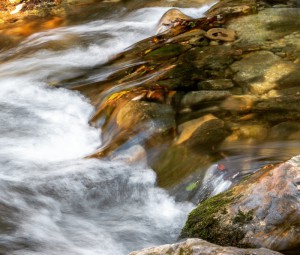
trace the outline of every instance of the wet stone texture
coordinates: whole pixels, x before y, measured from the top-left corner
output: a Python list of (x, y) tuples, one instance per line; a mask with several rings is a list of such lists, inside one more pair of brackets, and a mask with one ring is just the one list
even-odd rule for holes
[(300, 233), (300, 195), (297, 184), (299, 180), (300, 172), (299, 155), (284, 163), (274, 166), (270, 165), (265, 167), (249, 178), (228, 191), (217, 196), (209, 199), (199, 205), (189, 216), (182, 233), (182, 237), (195, 237), (202, 238), (217, 244), (241, 247), (266, 247), (277, 251), (288, 250), (299, 247)]
[[(206, 18), (188, 20), (182, 13), (168, 31), (139, 42), (113, 58), (104, 66), (96, 66), (95, 70), (111, 66), (118, 69), (103, 81), (73, 87), (89, 98), (96, 108), (95, 113), (91, 120), (92, 124), (97, 126), (101, 123), (103, 131), (102, 136), (105, 146), (91, 156), (100, 157), (107, 157), (124, 145), (137, 143), (146, 146), (149, 163), (157, 173), (159, 186), (172, 188), (192, 173), (204, 169), (209, 165), (225, 157), (224, 149), (234, 143), (254, 144), (286, 137), (291, 140), (297, 139), (297, 129), (290, 134), (278, 135), (279, 127), (285, 123), (298, 123), (300, 119), (299, 104), (299, 55), (300, 49), (299, 36), (299, 11), (291, 2), (281, 2), (281, 6), (271, 7), (275, 4), (252, 1), (229, 1), (222, 1), (209, 10)], [(167, 129), (165, 123), (159, 117), (161, 112), (172, 112), (169, 123), (174, 123)], [(212, 114), (214, 119), (200, 125), (201, 119)], [(146, 134), (149, 126), (154, 127), (150, 136)], [(118, 84), (118, 90), (113, 89)], [(145, 114), (150, 109), (151, 114)]]

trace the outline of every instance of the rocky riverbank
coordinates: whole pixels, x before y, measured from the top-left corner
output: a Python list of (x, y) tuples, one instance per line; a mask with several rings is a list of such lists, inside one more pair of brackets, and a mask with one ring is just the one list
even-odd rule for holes
[[(102, 124), (104, 146), (90, 157), (113, 157), (115, 152), (137, 144), (142, 144), (146, 150), (149, 163), (157, 173), (159, 186), (172, 188), (196, 170), (203, 169), (215, 162), (226, 158), (226, 150), (235, 144), (257, 144), (267, 141), (290, 140), (298, 141), (300, 132), (299, 119), (300, 44), (299, 19), (300, 12), (295, 1), (236, 1), (224, 0), (209, 10), (204, 18), (192, 19), (182, 16), (171, 21), (169, 30), (138, 43), (108, 62), (117, 69), (104, 81), (72, 87), (88, 97), (97, 109), (91, 120), (92, 125)], [(192, 237), (199, 237), (226, 246), (230, 245), (242, 247), (263, 247), (279, 250), (293, 249), (299, 246), (299, 224), (298, 219), (299, 192), (294, 183), (298, 169), (289, 165), (292, 175), (286, 169), (287, 163), (277, 168), (266, 168), (226, 193), (205, 201), (191, 214), (182, 235)], [(262, 181), (260, 176), (274, 176), (278, 176), (278, 180), (268, 177)], [(227, 167), (222, 165), (218, 169), (227, 172)], [(296, 149), (294, 155), (300, 154)], [(172, 12), (168, 16), (174, 17)]]
[[(149, 162), (157, 172), (159, 186), (172, 187), (197, 169), (206, 167), (212, 163), (223, 158), (229, 148), (235, 143), (251, 144), (284, 139), (297, 140), (300, 129), (298, 122), (300, 117), (297, 105), (299, 89), (299, 23), (298, 18), (299, 10), (290, 4), (272, 6), (268, 3), (252, 1), (223, 1), (207, 13), (207, 18), (192, 20), (178, 19), (174, 27), (163, 33), (136, 44), (110, 61), (107, 65), (112, 65), (116, 69), (106, 80), (89, 84), (80, 84), (80, 77), (71, 81), (64, 81), (64, 86), (72, 87), (88, 97), (97, 109), (90, 122), (95, 125), (104, 119), (103, 132), (104, 145), (93, 157), (105, 157), (110, 155), (117, 149), (141, 142), (147, 149)], [(106, 66), (98, 66), (93, 72), (97, 72)]]

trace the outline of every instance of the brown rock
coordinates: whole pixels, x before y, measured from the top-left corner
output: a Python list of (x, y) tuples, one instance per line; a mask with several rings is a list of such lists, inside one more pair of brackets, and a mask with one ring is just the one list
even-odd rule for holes
[(140, 101), (130, 101), (117, 110), (116, 122), (118, 126), (122, 129), (131, 130), (142, 130), (147, 128), (149, 132), (153, 132), (157, 133), (161, 132), (165, 132), (170, 129), (175, 128), (175, 124), (174, 113), (173, 109), (168, 105), (150, 102)]
[(178, 130), (180, 134), (176, 142), (176, 144), (180, 144), (191, 138), (191, 137), (195, 131), (199, 128), (206, 122), (212, 120), (216, 120), (217, 118), (211, 114), (207, 114), (209, 115), (206, 115), (197, 119), (192, 120), (184, 123), (179, 126), (178, 129)]
[(184, 13), (177, 9), (174, 8), (169, 10), (160, 18), (157, 31), (157, 33), (160, 33), (168, 29), (174, 25), (176, 19), (180, 19), (187, 20), (192, 19), (192, 18), (184, 14)]
[(231, 95), (232, 94), (228, 91), (207, 91), (201, 90), (203, 91), (193, 91), (188, 93), (183, 97), (182, 101), (182, 105), (185, 107), (191, 107), (196, 106), (204, 102), (211, 101), (221, 100)]
[(225, 124), (223, 120), (216, 118), (213, 114), (208, 114), (204, 116), (197, 119), (191, 120), (180, 125), (178, 129), (179, 129), (180, 134), (175, 144), (183, 144), (186, 146), (199, 150), (205, 150), (209, 151), (215, 149), (221, 141), (223, 141), (230, 133), (229, 128)]
[(275, 139), (280, 139), (278, 140), (284, 139), (288, 139), (292, 137), (292, 136), (300, 131), (300, 123), (296, 122), (288, 121), (287, 122), (283, 122), (272, 127), (270, 134), (270, 138)]
[(245, 140), (250, 143), (264, 140), (267, 138), (269, 130), (269, 126), (267, 123), (263, 122), (251, 121), (247, 121), (249, 122), (244, 122), (237, 124), (237, 123), (232, 126), (232, 134), (226, 138), (225, 143), (227, 142), (231, 142), (239, 140)]

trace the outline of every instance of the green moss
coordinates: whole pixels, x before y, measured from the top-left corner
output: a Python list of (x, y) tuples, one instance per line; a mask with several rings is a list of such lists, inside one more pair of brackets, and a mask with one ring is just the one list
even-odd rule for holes
[(168, 44), (170, 45), (165, 45), (155, 50), (149, 52), (146, 56), (147, 59), (167, 59), (175, 57), (181, 54), (183, 50), (183, 48), (181, 45), (177, 44)]
[(207, 240), (211, 238), (209, 229), (213, 228), (218, 224), (218, 220), (217, 213), (226, 210), (226, 205), (233, 201), (233, 196), (231, 192), (225, 192), (213, 197), (206, 200), (200, 204), (190, 214), (181, 235), (184, 237), (188, 236), (191, 237), (196, 237), (205, 238)]
[(253, 210), (247, 211), (249, 212), (244, 212), (240, 210), (239, 210), (237, 215), (234, 217), (233, 222), (235, 224), (239, 224), (237, 225), (243, 226), (245, 224), (249, 223), (253, 218)]
[[(226, 227), (221, 225), (220, 222), (224, 217), (228, 219), (228, 213), (225, 207), (239, 197), (235, 197), (231, 190), (218, 195), (208, 199), (202, 203), (190, 213), (189, 217), (183, 230), (182, 229), (181, 237), (191, 237), (200, 238), (219, 245), (233, 246), (240, 247), (248, 247), (239, 242), (244, 238), (245, 234), (240, 225), (232, 224), (226, 224)], [(241, 215), (241, 213), (237, 216), (236, 220), (242, 223), (250, 220), (253, 215), (249, 213)]]
[(192, 255), (193, 253), (190, 249), (186, 249), (180, 248), (179, 253), (179, 255)]

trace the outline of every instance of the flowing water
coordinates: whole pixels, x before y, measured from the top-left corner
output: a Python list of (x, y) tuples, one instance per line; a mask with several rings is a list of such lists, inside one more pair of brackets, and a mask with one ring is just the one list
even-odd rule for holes
[[(188, 213), (193, 206), (188, 203), (178, 203), (165, 191), (156, 186), (154, 172), (143, 162), (129, 166), (128, 159), (141, 148), (135, 147), (114, 161), (91, 159), (82, 159), (87, 155), (95, 151), (101, 144), (100, 135), (102, 131), (88, 125), (88, 121), (93, 112), (93, 108), (85, 98), (78, 93), (61, 88), (50, 88), (49, 84), (77, 76), (80, 72), (107, 61), (110, 57), (139, 40), (154, 34), (158, 20), (167, 8), (148, 8), (129, 13), (124, 10), (105, 19), (96, 20), (74, 26), (64, 27), (32, 35), (16, 47), (0, 53), (0, 166), (0, 254), (19, 255), (35, 254), (46, 255), (113, 255), (126, 254), (135, 249), (175, 241)], [(185, 9), (186, 13), (197, 18), (203, 13), (203, 9)]]

